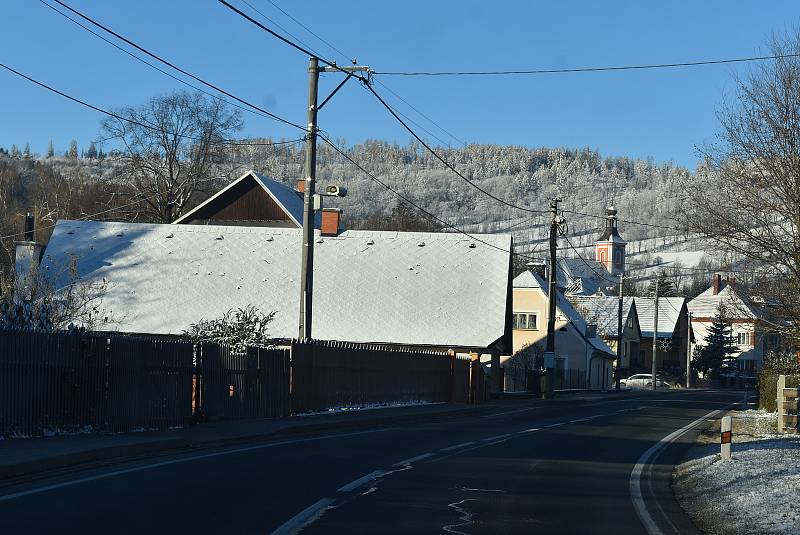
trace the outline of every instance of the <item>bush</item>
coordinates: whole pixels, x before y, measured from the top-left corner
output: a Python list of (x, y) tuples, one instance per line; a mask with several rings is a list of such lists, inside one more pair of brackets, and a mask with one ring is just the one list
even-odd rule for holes
[(777, 384), (779, 375), (786, 375), (786, 386), (790, 388), (800, 388), (800, 365), (795, 354), (788, 352), (771, 352), (765, 359), (764, 365), (758, 379), (759, 408), (774, 413), (777, 409)]

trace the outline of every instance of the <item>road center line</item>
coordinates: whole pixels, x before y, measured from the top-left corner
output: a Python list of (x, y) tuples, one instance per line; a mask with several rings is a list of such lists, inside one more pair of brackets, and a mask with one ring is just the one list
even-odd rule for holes
[(379, 478), (387, 472), (384, 470), (376, 470), (345, 485), (338, 489), (338, 492), (350, 492), (361, 486), (366, 483)]
[(481, 439), (485, 442), (491, 442), (502, 439), (510, 437), (514, 434), (511, 433), (508, 433), (499, 435), (494, 436)]
[(12, 500), (16, 498), (27, 496), (89, 482), (138, 472), (161, 467), (217, 457), (276, 447), (289, 444), (301, 443), (333, 438), (338, 438), (375, 433), (385, 431), (386, 429), (373, 430), (339, 434), (282, 441), (239, 448), (175, 459), (119, 470), (104, 473), (40, 487), (25, 491), (0, 496), (0, 502)]
[(440, 451), (444, 452), (448, 452), (451, 451), (476, 444), (476, 441), (468, 441), (470, 442), (466, 442), (454, 445), (444, 448), (443, 447)]
[(322, 512), (336, 500), (329, 498), (322, 498), (293, 517), (272, 532), (272, 535), (288, 535), (297, 533), (305, 526), (309, 523), (314, 521)]
[(419, 461), (434, 456), (434, 453), (426, 453), (396, 463), (392, 466), (399, 467), (410, 465), (417, 461)]

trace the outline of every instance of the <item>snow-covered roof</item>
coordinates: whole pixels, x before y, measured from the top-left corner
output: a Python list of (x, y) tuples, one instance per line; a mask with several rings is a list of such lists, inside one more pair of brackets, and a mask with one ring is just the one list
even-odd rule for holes
[[(211, 197), (173, 222), (175, 224), (185, 223), (192, 220), (196, 213), (214, 201), (226, 192), (243, 181), (254, 180), (278, 205), (288, 216), (295, 226), (302, 227), (303, 221), (303, 195), (292, 188), (276, 180), (254, 171), (248, 171)], [(319, 228), (321, 215), (317, 213), (315, 219), (315, 228)]]
[(581, 258), (562, 258), (557, 260), (557, 268), (556, 273), (557, 285), (570, 295), (593, 295), (611, 286), (615, 286), (618, 282), (618, 278), (609, 274), (604, 264), (596, 260), (585, 260)]
[(755, 309), (746, 302), (746, 298), (742, 298), (741, 293), (741, 289), (734, 283), (724, 280), (720, 282), (720, 292), (716, 295), (714, 295), (712, 286), (687, 303), (688, 309), (696, 318), (712, 318), (717, 315), (720, 305), (724, 308), (726, 316), (730, 319), (757, 319), (759, 316)]
[[(658, 338), (671, 338), (676, 329), (677, 322), (679, 318), (681, 310), (685, 302), (685, 298), (681, 297), (659, 297), (658, 318)], [(640, 324), (641, 334), (642, 338), (652, 338), (654, 327), (655, 298), (635, 297), (634, 299)]]
[[(587, 322), (581, 314), (576, 310), (565, 296), (558, 290), (556, 304), (557, 312), (556, 317), (561, 316), (567, 319), (568, 325), (572, 326), (577, 333), (581, 337), (596, 350), (613, 355), (613, 353), (609, 346), (598, 336), (587, 337), (586, 332)], [(546, 298), (549, 294), (547, 283), (537, 274), (530, 271), (525, 271), (516, 276), (512, 283), (514, 288), (528, 289), (538, 289), (543, 293)]]
[[(288, 228), (199, 225), (170, 225), (80, 221), (58, 221), (41, 263), (56, 274), (57, 284), (67, 284), (63, 269), (74, 255), (81, 279), (109, 281), (101, 306), (112, 314), (112, 328), (131, 333), (179, 334), (198, 320), (217, 318), (230, 308), (255, 305), (264, 312), (277, 311), (269, 332), (278, 338), (296, 338), (298, 333), (301, 230)], [(485, 348), (505, 335), (511, 235), (479, 235), (480, 240), (453, 233), (346, 231), (335, 237), (316, 237), (314, 261), (313, 338), (345, 341)]]
[[(614, 338), (618, 336), (617, 330), (618, 324), (618, 297), (610, 296), (570, 296), (569, 299), (574, 306), (583, 316), (589, 322), (596, 323), (598, 333), (602, 336)], [(627, 322), (631, 315), (635, 313), (634, 297), (623, 297), (623, 324)]]

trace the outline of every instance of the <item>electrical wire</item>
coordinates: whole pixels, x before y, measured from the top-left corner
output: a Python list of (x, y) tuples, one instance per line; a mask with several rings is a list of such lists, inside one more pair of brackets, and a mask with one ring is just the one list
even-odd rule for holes
[(281, 117), (242, 99), (219, 87), (196, 76), (155, 54), (147, 50), (134, 42), (71, 7), (60, 0), (51, 0), (93, 25), (99, 28), (143, 53), (158, 61), (204, 85), (213, 89), (235, 100), (240, 103), (258, 111), (275, 120), (294, 127), (303, 131), (307, 131), (306, 127), (299, 125)]
[[(682, 229), (678, 227), (669, 226), (650, 223), (646, 223), (637, 221), (621, 219), (618, 218), (617, 221), (625, 223), (644, 226), (663, 229), (672, 230), (685, 233), (686, 229)], [(574, 210), (570, 210), (564, 209), (561, 213), (570, 213), (583, 216), (588, 217), (599, 219), (607, 219), (607, 216), (604, 216), (582, 212)]]
[(304, 141), (304, 138), (274, 142), (246, 142), (234, 140), (228, 140), (210, 141), (206, 139), (179, 133), (167, 131), (159, 127), (124, 117), (115, 113), (96, 106), (78, 98), (74, 97), (35, 79), (19, 71), (4, 64), (0, 63), (0, 68), (4, 68), (12, 73), (54, 93), (83, 106), (119, 120), (151, 130), (165, 133), (177, 137), (202, 142), (207, 142), (212, 145), (247, 146), (267, 146), (298, 143)]
[(271, 0), (265, 0), (268, 2), (290, 19), (299, 25), (312, 35), (342, 56), (344, 58), (349, 61), (355, 62), (356, 61), (354, 56), (346, 54), (338, 48), (317, 34), (297, 19), (283, 9), (277, 4)]
[(639, 70), (673, 68), (714, 65), (782, 59), (799, 58), (800, 54), (780, 54), (778, 55), (757, 56), (716, 60), (704, 60), (698, 61), (652, 64), (617, 66), (586, 67), (555, 69), (506, 70), (490, 71), (397, 71), (375, 72), (376, 75), (393, 76), (495, 76), (557, 74)]
[(374, 95), (376, 99), (380, 102), (401, 125), (438, 160), (446, 167), (464, 181), (485, 195), (500, 203), (512, 208), (532, 213), (548, 213), (550, 210), (538, 210), (516, 205), (494, 195), (466, 177), (457, 170), (448, 162), (443, 158), (432, 148), (412, 129), (408, 125), (382, 97), (375, 90), (371, 85), (365, 83), (365, 88)]
[(247, 0), (240, 0), (263, 18), (276, 26), (281, 30), (297, 41), (313, 53), (314, 56), (318, 57), (320, 56), (313, 48), (298, 37), (290, 32), (276, 21), (272, 19), (266, 15)]
[(372, 173), (367, 170), (346, 153), (340, 149), (330, 140), (325, 135), (319, 135), (320, 139), (362, 172), (368, 177), (399, 198), (404, 202), (420, 211), (428, 217), (436, 221), (445, 227), (476, 241), (493, 248), (509, 254), (534, 261), (539, 259), (521, 253), (517, 253), (511, 250), (507, 250), (475, 236), (445, 221), (413, 202), (413, 201), (378, 178)]
[(155, 70), (185, 85), (214, 99), (255, 115), (272, 119), (272, 117), (255, 110), (230, 101), (203, 89), (180, 78), (136, 55), (103, 36), (57, 8), (42, 0), (38, 0), (44, 5), (88, 32), (124, 53)]

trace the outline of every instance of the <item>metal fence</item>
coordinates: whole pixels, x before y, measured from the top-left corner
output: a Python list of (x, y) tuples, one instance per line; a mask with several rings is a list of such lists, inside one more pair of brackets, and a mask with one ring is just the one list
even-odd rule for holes
[(470, 360), (439, 351), (334, 342), (295, 342), (292, 346), (292, 407), (294, 413), (349, 407), (361, 407), (377, 404), (412, 402), (443, 402), (447, 401), (466, 402), (472, 397), (470, 391)]
[(189, 424), (192, 416), (192, 344), (184, 341), (74, 333), (50, 333), (2, 331), (0, 335), (0, 435), (34, 436), (82, 430), (100, 430), (117, 432), (154, 428), (164, 429)]
[(578, 369), (567, 369), (555, 368), (553, 376), (553, 390), (569, 390), (578, 389), (582, 390), (587, 389), (586, 371)]
[(197, 347), (197, 374), (195, 380), (195, 401), (196, 413), (200, 419), (228, 419), (278, 417), (288, 416), (291, 408), (289, 388), (290, 378), (290, 351), (286, 349), (273, 349), (250, 347), (244, 352), (232, 347), (213, 344), (202, 344)]

